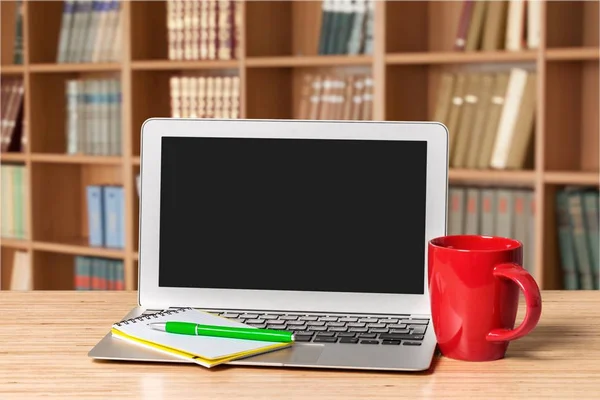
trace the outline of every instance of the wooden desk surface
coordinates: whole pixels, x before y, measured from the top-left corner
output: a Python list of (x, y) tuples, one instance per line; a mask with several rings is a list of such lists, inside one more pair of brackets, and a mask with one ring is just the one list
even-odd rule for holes
[(68, 399), (199, 399), (313, 399), (319, 398), (338, 399), (412, 399), (425, 398), (448, 399), (483, 398), (487, 399), (542, 398), (572, 399), (597, 398), (600, 385), (600, 292), (565, 292), (543, 292), (543, 313), (538, 327), (528, 336), (511, 343), (506, 359), (484, 363), (467, 363), (436, 357), (431, 371), (424, 373), (390, 373), (222, 366), (210, 370), (194, 365), (159, 364), (95, 361), (87, 357), (87, 352), (108, 332), (110, 325), (125, 315), (136, 303), (136, 292), (0, 292), (0, 399), (31, 399), (41, 397)]

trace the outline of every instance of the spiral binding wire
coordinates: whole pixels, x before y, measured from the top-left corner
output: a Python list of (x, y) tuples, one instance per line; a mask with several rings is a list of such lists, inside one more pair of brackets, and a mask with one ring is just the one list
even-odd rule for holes
[(175, 314), (184, 311), (193, 309), (191, 307), (186, 307), (182, 308), (161, 311), (153, 314), (144, 315), (133, 318), (127, 319), (115, 324), (117, 326), (127, 325), (147, 320), (155, 319), (161, 316), (165, 316)]

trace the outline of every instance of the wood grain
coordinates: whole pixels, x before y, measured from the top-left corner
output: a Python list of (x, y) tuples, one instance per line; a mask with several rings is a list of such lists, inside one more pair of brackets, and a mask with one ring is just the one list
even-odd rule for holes
[(210, 370), (194, 365), (184, 365), (96, 361), (87, 357), (87, 353), (109, 329), (111, 324), (123, 317), (136, 302), (136, 292), (0, 292), (0, 310), (3, 322), (0, 326), (0, 399), (58, 398), (63, 399), (184, 399), (188, 398), (233, 399), (345, 399), (466, 399), (470, 398), (503, 399), (571, 398), (594, 399), (600, 383), (600, 292), (543, 292), (543, 313), (538, 327), (529, 335), (510, 344), (506, 359), (484, 363), (468, 363), (437, 357), (430, 371), (423, 373), (391, 373), (225, 366)]

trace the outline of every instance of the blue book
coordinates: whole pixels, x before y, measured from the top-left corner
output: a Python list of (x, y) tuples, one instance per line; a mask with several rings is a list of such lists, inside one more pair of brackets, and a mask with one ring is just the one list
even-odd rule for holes
[(88, 222), (89, 246), (100, 247), (105, 246), (104, 237), (104, 222), (103, 190), (102, 186), (92, 185), (86, 187)]
[(120, 237), (120, 218), (119, 214), (120, 202), (119, 200), (120, 194), (117, 186), (104, 186), (105, 223), (105, 234), (104, 238), (107, 247), (116, 248), (121, 248)]
[(126, 217), (125, 212), (125, 195), (124, 188), (121, 186), (116, 187), (117, 199), (118, 221), (118, 238), (119, 248), (124, 249), (125, 247), (125, 221)]

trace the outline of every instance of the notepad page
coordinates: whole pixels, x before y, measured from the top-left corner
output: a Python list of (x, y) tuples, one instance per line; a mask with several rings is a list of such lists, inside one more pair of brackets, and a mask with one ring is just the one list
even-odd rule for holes
[(176, 334), (159, 331), (149, 328), (148, 323), (175, 321), (231, 327), (250, 327), (250, 326), (205, 312), (192, 309), (182, 309), (170, 315), (159, 315), (151, 318), (113, 325), (114, 329), (132, 337), (171, 348), (210, 360), (223, 358), (240, 353), (259, 353), (264, 349), (272, 348), (275, 343), (251, 340), (189, 335)]

